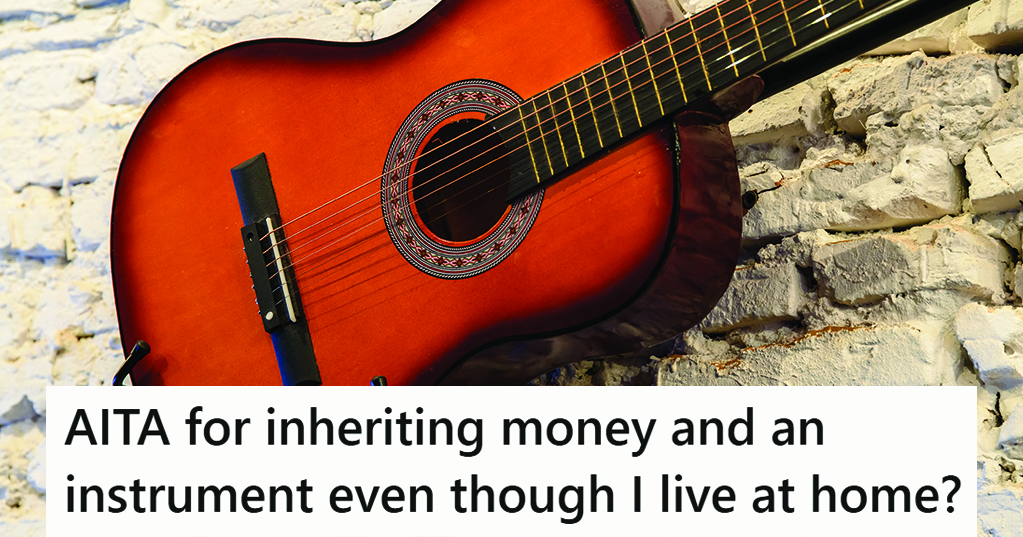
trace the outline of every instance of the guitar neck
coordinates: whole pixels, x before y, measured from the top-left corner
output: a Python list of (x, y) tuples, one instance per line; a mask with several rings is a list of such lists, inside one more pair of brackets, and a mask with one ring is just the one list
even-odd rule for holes
[[(919, 26), (973, 2), (964, 0), (726, 0), (639, 43), (528, 100), (494, 118), (494, 127), (513, 151), (509, 156), (511, 175), (507, 200), (512, 200), (540, 186), (546, 186), (569, 169), (667, 118), (751, 75), (768, 72), (784, 84), (796, 83)], [(784, 88), (775, 80), (772, 91)]]

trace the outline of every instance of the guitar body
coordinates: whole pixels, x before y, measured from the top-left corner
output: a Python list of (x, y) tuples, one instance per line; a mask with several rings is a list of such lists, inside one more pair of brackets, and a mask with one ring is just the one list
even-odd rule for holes
[[(122, 340), (127, 347), (140, 339), (149, 342), (153, 352), (133, 370), (135, 384), (281, 384), (274, 348), (260, 320), (242, 242), (242, 220), (229, 169), (263, 151), (266, 155), (282, 219), (286, 226), (305, 315), (324, 384), (364, 384), (381, 374), (391, 383), (521, 383), (566, 361), (632, 351), (662, 341), (703, 318), (728, 284), (738, 251), (741, 215), (732, 146), (719, 143), (727, 125), (661, 126), (629, 141), (510, 209), (478, 240), (445, 239), (426, 229), (408, 194), (399, 192), (392, 208), (408, 210), (420, 238), (413, 239), (385, 213), (381, 190), (404, 139), (436, 134), (445, 125), (461, 119), (480, 119), (510, 91), (526, 99), (641, 39), (624, 0), (536, 0), (527, 4), (502, 0), (448, 1), (441, 3), (414, 26), (386, 40), (362, 45), (271, 39), (236, 45), (210, 55), (183, 72), (157, 96), (136, 128), (119, 169), (112, 220), (112, 266)], [(477, 274), (442, 260), (445, 251), (485, 244)], [(474, 97), (481, 102), (444, 118), (441, 109)], [(424, 260), (416, 265), (395, 245), (403, 240)]]

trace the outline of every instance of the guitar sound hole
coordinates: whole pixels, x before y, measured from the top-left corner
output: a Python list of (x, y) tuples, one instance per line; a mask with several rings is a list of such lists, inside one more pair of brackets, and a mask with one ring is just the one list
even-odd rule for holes
[(495, 225), (506, 211), (509, 174), (508, 161), (500, 138), (490, 126), (480, 126), (483, 122), (477, 119), (464, 119), (443, 126), (429, 139), (416, 164), (411, 187), (416, 211), (429, 230), (442, 239), (458, 242), (471, 241), (482, 236)]

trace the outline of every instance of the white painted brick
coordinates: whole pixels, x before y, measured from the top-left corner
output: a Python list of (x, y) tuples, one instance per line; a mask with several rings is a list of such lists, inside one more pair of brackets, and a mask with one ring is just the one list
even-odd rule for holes
[(880, 62), (868, 61), (853, 64), (829, 80), (828, 86), (835, 100), (835, 120), (840, 128), (855, 135), (865, 135), (867, 117), (882, 112), (888, 119), (895, 119), (907, 112), (926, 104), (937, 103), (944, 105), (975, 106), (979, 105), (990, 106), (997, 102), (1004, 92), (997, 74), (995, 57), (980, 55), (962, 55), (945, 58), (928, 58), (919, 53), (906, 57), (897, 57)]
[(370, 14), (360, 14), (359, 21), (356, 26), (356, 35), (363, 41), (369, 41), (373, 39), (375, 26), (374, 16)]
[[(174, 13), (170, 5), (163, 0), (130, 0), (129, 7), (130, 12), (135, 19), (141, 22), (149, 23), (158, 26), (163, 26), (170, 20)], [(240, 3), (241, 6), (245, 5)]]
[(993, 106), (983, 116), (978, 125), (981, 135), (980, 141), (985, 141), (1000, 138), (1018, 131), (1023, 123), (1023, 85), (1018, 85), (1011, 89)]
[(233, 41), (270, 37), (303, 37), (334, 41), (357, 41), (361, 40), (355, 29), (361, 19), (358, 11), (352, 3), (336, 8), (328, 14), (322, 7), (307, 9), (295, 12), (259, 17), (248, 17), (224, 32)]
[(107, 11), (87, 11), (67, 21), (63, 21), (33, 31), (5, 33), (0, 33), (0, 57), (37, 50), (42, 51), (51, 51), (74, 48), (87, 48), (96, 47), (122, 36), (126, 30), (120, 24), (121, 18), (118, 13)]
[(850, 305), (859, 305), (877, 301), (889, 295), (928, 289), (955, 289), (986, 300), (1004, 301), (1003, 283), (1009, 262), (1009, 251), (995, 239), (977, 234), (954, 224), (939, 223), (921, 227), (899, 234), (888, 234), (871, 238), (843, 241), (821, 246), (813, 254), (814, 273), (819, 285), (834, 301)]
[(365, 15), (374, 15), (381, 12), (383, 8), (382, 7), (379, 2), (373, 1), (363, 1), (355, 3), (355, 6), (359, 13)]
[(36, 519), (13, 518), (9, 520), (0, 519), (0, 534), (7, 535), (15, 535), (21, 537), (46, 537), (45, 524), (44, 515)]
[(966, 29), (967, 33), (971, 39), (988, 50), (999, 50), (1013, 47), (1023, 43), (1023, 3), (1018, 0), (991, 0), (976, 3), (970, 7)]
[(978, 496), (977, 510), (980, 529), (984, 537), (1016, 537), (1023, 534), (1023, 491), (1010, 487), (1006, 487), (999, 490), (981, 492)]
[(38, 414), (45, 414), (45, 387), (53, 384), (51, 371), (54, 352), (45, 342), (34, 342), (25, 344), (13, 349), (5, 349), (5, 360), (0, 361), (0, 432), (4, 425), (30, 418)]
[(797, 319), (798, 310), (805, 299), (806, 286), (794, 263), (774, 265), (760, 264), (737, 269), (729, 286), (724, 295), (712, 311), (701, 323), (701, 327), (707, 332), (722, 332), (745, 326)]
[(70, 0), (5, 0), (0, 5), (0, 20), (9, 18), (29, 16), (31, 14), (47, 14), (63, 16), (67, 16), (71, 14), (75, 11), (75, 4)]
[(76, 111), (51, 110), (40, 113), (34, 112), (13, 113), (0, 117), (0, 154), (4, 154), (5, 162), (0, 168), (0, 181), (19, 191), (28, 184), (55, 187), (94, 180), (105, 173), (114, 172), (132, 126), (141, 112), (139, 108), (110, 107), (91, 100)]
[(112, 6), (126, 4), (130, 0), (74, 0), (74, 3), (81, 8), (92, 8)]
[(904, 148), (896, 161), (860, 161), (837, 158), (829, 162), (804, 163), (804, 168), (795, 173), (787, 172), (750, 178), (744, 182), (743, 189), (765, 189), (781, 182), (783, 188), (763, 195), (755, 207), (745, 215), (743, 233), (745, 238), (754, 240), (785, 235), (822, 228), (831, 230), (860, 231), (923, 223), (947, 215), (959, 213), (965, 194), (962, 181), (944, 150), (931, 146), (917, 146)]
[(730, 130), (733, 136), (733, 142), (738, 145), (757, 144), (768, 142), (777, 143), (784, 139), (797, 138), (812, 133), (817, 134), (823, 132), (824, 114), (823, 96), (827, 93), (825, 89), (815, 88), (807, 83), (801, 83), (767, 99), (754, 104), (747, 113), (741, 114), (729, 123)]
[(0, 187), (0, 214), (6, 215), (6, 222), (0, 223), (0, 250), (25, 256), (40, 258), (65, 257), (66, 253), (66, 245), (67, 229), (65, 223), (65, 216), (68, 209), (68, 199), (59, 196), (51, 189), (42, 187), (28, 186), (20, 193), (12, 195), (9, 189), (4, 194), (5, 187)]
[(438, 0), (395, 0), (391, 6), (374, 17), (374, 29), (373, 38), (379, 39), (396, 33), (421, 17), (440, 1)]
[(956, 335), (968, 352), (982, 381), (1004, 389), (1012, 388), (1023, 382), (1023, 310), (1013, 307), (989, 308), (976, 303), (964, 305), (956, 316), (955, 325)]
[[(975, 147), (970, 153), (975, 153), (971, 167), (967, 168), (967, 178), (970, 182), (970, 196), (974, 209), (978, 213), (1019, 209), (1023, 204), (1023, 167), (1018, 160), (1023, 151), (1023, 129), (990, 140), (982, 146)], [(975, 175), (970, 177), (971, 170)]]
[(94, 338), (86, 338), (78, 340), (76, 336), (70, 334), (60, 342), (59, 352), (55, 356), (52, 368), (52, 374), (53, 382), (58, 385), (76, 385), (81, 386), (94, 385), (108, 385), (114, 373), (124, 360), (123, 351), (119, 348), (110, 348), (105, 340)]
[[(23, 523), (33, 521), (41, 521), (45, 516), (45, 497), (43, 491), (35, 488), (30, 478), (32, 465), (40, 459), (39, 447), (45, 442), (44, 432), (45, 422), (26, 421), (4, 426), (0, 431), (0, 500), (0, 520), (13, 518), (14, 522), (8, 526), (0, 525), (0, 531), (4, 535), (18, 536), (34, 534), (30, 525)], [(30, 531), (22, 533), (26, 528)], [(6, 530), (13, 530), (10, 534)]]
[(793, 342), (739, 350), (736, 355), (694, 355), (662, 360), (658, 376), (661, 385), (937, 385), (947, 381), (953, 355), (942, 346), (938, 335), (942, 328), (937, 322), (916, 326), (896, 326), (848, 328), (833, 328), (812, 332)]
[(908, 145), (927, 145), (941, 148), (948, 153), (948, 160), (955, 165), (962, 164), (966, 154), (979, 139), (978, 124), (990, 110), (990, 106), (941, 106), (934, 104), (927, 104), (900, 115), (894, 122), (883, 113), (879, 113), (868, 117), (866, 123), (866, 134), (867, 150), (863, 158), (874, 160), (884, 159), (888, 156), (899, 153)]
[(1007, 418), (1001, 427), (998, 442), (998, 447), (1004, 451), (1009, 458), (1023, 460), (1023, 411), (1013, 411)]
[(95, 250), (110, 234), (110, 219), (112, 192), (111, 183), (107, 181), (98, 181), (93, 183), (74, 186), (71, 191), (71, 212), (72, 238), (77, 249), (85, 251)]
[[(978, 143), (968, 154), (965, 161), (966, 177), (970, 184), (969, 189), (969, 195), (974, 211), (979, 214), (997, 211), (1002, 211), (1019, 208), (1023, 194), (1023, 177), (1003, 176), (996, 170), (984, 145)], [(1013, 140), (1006, 144), (1001, 144), (1003, 152), (1008, 146), (1016, 145), (1023, 141), (1023, 137), (1014, 137), (1019, 140)]]
[(95, 71), (95, 54), (90, 51), (61, 51), (57, 52), (32, 52), (10, 56), (0, 60), (0, 112), (5, 113), (27, 110), (45, 110), (53, 108), (74, 109), (85, 103), (93, 93), (93, 85), (82, 82), (92, 77)]
[(170, 42), (145, 43), (130, 38), (119, 42), (108, 50), (98, 67), (96, 78), (96, 98), (103, 103), (113, 105), (125, 104), (138, 105), (151, 100), (162, 87), (178, 73), (200, 57), (201, 53)]

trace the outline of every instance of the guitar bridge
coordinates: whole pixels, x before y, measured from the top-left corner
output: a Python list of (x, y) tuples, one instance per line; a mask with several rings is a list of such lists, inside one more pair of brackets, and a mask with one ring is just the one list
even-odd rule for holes
[(261, 321), (264, 329), (271, 336), (284, 385), (320, 385), (321, 381), (306, 320), (303, 315), (300, 297), (265, 154), (261, 153), (231, 170), (245, 227), (241, 228), (242, 239)]
[(294, 273), (283, 232), (279, 214), (273, 213), (260, 221), (241, 228), (243, 241), (260, 315), (265, 331), (270, 332), (285, 322), (296, 323), (300, 315), (300, 305), (297, 301), (297, 288), (293, 288)]

